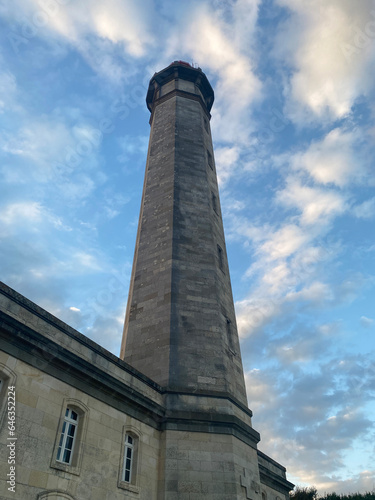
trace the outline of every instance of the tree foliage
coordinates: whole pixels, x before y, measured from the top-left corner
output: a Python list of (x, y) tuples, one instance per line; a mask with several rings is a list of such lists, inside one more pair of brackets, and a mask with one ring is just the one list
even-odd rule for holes
[(303, 487), (297, 486), (294, 491), (290, 492), (290, 499), (293, 500), (375, 500), (375, 492), (368, 492), (363, 494), (359, 493), (343, 494), (329, 493), (318, 497), (317, 489), (313, 486), (309, 487)]
[(318, 496), (317, 490), (316, 488), (312, 486), (308, 487), (303, 487), (297, 486), (290, 494), (290, 496), (291, 500), (317, 500)]

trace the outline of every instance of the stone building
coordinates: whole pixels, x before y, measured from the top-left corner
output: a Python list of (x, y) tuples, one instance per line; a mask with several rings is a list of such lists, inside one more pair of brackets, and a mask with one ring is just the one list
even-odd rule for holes
[[(251, 425), (252, 411), (248, 408), (226, 252), (210, 127), (210, 111), (215, 97), (210, 84), (202, 71), (180, 61), (172, 64), (151, 78), (146, 100), (151, 116), (151, 131), (136, 247), (120, 359), (5, 285), (0, 285), (0, 368), (1, 468), (0, 499), (79, 500), (116, 500), (129, 499), (152, 500), (285, 500), (293, 486), (286, 478), (285, 468), (258, 450), (259, 434)], [(15, 386), (16, 416), (13, 435), (12, 406), (8, 415), (8, 397)], [(15, 468), (15, 494), (12, 488)]]

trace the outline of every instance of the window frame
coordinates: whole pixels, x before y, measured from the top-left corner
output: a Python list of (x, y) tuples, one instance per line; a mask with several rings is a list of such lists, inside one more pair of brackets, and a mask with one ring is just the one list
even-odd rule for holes
[[(80, 475), (82, 461), (89, 414), (89, 409), (85, 404), (78, 400), (69, 398), (65, 398), (63, 402), (52, 455), (51, 460), (50, 467), (56, 469), (61, 470), (76, 475)], [(73, 445), (71, 449), (70, 459), (69, 463), (64, 462), (60, 459), (58, 459), (61, 439), (64, 429), (64, 423), (67, 423), (66, 412), (68, 409), (75, 412), (77, 414), (76, 429), (74, 435)]]
[[(73, 457), (75, 444), (77, 440), (77, 436), (79, 423), (79, 415), (74, 409), (69, 406), (67, 406), (63, 424), (58, 448), (56, 461), (64, 464), (71, 465), (72, 459)], [(67, 448), (67, 444), (68, 438), (72, 438), (71, 449)], [(65, 454), (69, 450), (69, 461), (64, 460)], [(71, 437), (69, 434), (70, 429), (74, 429), (73, 435)], [(72, 413), (76, 414), (76, 419), (73, 419)], [(58, 457), (62, 454), (61, 458)]]
[(38, 494), (37, 499), (38, 500), (55, 500), (59, 499), (70, 500), (74, 500), (74, 497), (61, 490), (54, 490), (52, 491), (44, 491)]
[[(125, 435), (125, 440), (124, 455), (123, 462), (122, 481), (127, 483), (132, 484), (132, 473), (135, 466), (135, 448), (136, 442), (135, 444), (135, 439), (128, 431)], [(127, 472), (129, 473), (129, 479), (126, 478)], [(129, 460), (129, 469), (127, 466)], [(130, 456), (128, 456), (128, 452), (130, 452)], [(128, 441), (131, 440), (131, 442)]]
[(8, 402), (8, 398), (7, 396), (9, 387), (15, 387), (15, 391), (17, 395), (16, 381), (17, 377), (14, 371), (9, 368), (4, 363), (0, 363), (0, 422), (0, 428), (2, 428), (3, 420), (7, 414)]
[[(139, 493), (140, 490), (139, 485), (140, 467), (141, 459), (140, 461), (141, 443), (141, 433), (132, 426), (125, 426), (123, 429), (122, 443), (119, 468), (118, 487), (134, 493)], [(131, 466), (128, 482), (126, 479), (126, 455), (128, 449), (132, 449)], [(127, 439), (129, 436), (132, 440), (132, 444), (130, 446)]]

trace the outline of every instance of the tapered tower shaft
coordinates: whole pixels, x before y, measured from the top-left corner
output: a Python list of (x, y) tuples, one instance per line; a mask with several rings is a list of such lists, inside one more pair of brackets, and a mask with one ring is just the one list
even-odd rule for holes
[(151, 78), (147, 96), (147, 105), (151, 113), (151, 129), (141, 209), (121, 352), (121, 358), (169, 390), (180, 392), (205, 392), (228, 395), (246, 405), (246, 394), (224, 236), (210, 126), (210, 111), (214, 98), (213, 90), (203, 72), (184, 63), (175, 62)]

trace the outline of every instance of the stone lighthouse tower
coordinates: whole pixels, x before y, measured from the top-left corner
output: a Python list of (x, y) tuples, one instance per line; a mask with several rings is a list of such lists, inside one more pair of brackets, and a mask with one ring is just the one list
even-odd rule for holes
[(163, 386), (175, 391), (212, 392), (229, 395), (246, 405), (245, 388), (226, 252), (210, 126), (210, 112), (214, 99), (214, 93), (204, 73), (184, 63), (174, 63), (152, 78), (147, 95), (147, 104), (151, 114), (151, 131), (142, 204), (124, 333), (122, 352), (123, 359)]
[(215, 97), (212, 88), (203, 71), (178, 60), (153, 76), (149, 85), (146, 102), (151, 114), (150, 121), (151, 129), (139, 223), (121, 353), (123, 360), (163, 387), (166, 415), (162, 426), (159, 495), (160, 499), (263, 499), (262, 492), (278, 491), (281, 496), (287, 495), (290, 488), (284, 473), (273, 473), (276, 490), (272, 490), (268, 462), (261, 465), (262, 457), (256, 446), (261, 438), (251, 425), (252, 412), (248, 408), (226, 251), (210, 126), (210, 112)]

